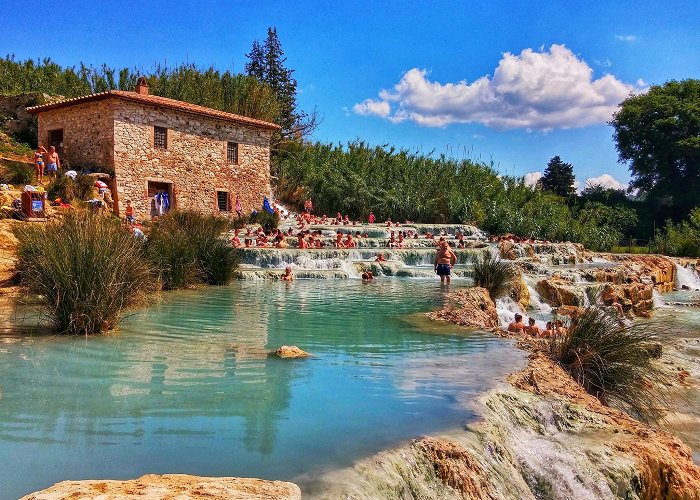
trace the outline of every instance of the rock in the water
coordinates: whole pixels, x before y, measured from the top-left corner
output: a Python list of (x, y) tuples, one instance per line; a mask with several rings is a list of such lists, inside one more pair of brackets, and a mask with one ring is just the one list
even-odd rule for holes
[(137, 479), (124, 481), (106, 480), (64, 481), (44, 490), (24, 496), (21, 500), (57, 500), (70, 498), (110, 500), (123, 500), (128, 499), (151, 500), (171, 498), (176, 499), (238, 500), (268, 500), (272, 499), (287, 500), (301, 500), (301, 492), (298, 486), (292, 483), (280, 481), (269, 481), (251, 478), (215, 477), (201, 477), (182, 474), (172, 474), (160, 475), (148, 474)]
[(488, 292), (485, 288), (476, 287), (459, 290), (448, 295), (447, 300), (447, 305), (442, 309), (438, 311), (428, 313), (428, 317), (434, 320), (440, 320), (447, 321), (462, 326), (491, 330), (498, 328), (498, 316), (495, 305)]
[(274, 352), (279, 356), (283, 358), (293, 358), (308, 357), (311, 355), (296, 346), (289, 346), (283, 345)]

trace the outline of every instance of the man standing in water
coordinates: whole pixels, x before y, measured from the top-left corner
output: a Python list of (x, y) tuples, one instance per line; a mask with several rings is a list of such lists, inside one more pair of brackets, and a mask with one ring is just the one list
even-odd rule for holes
[(452, 251), (447, 241), (441, 241), (436, 254), (435, 261), (435, 272), (440, 276), (441, 284), (444, 284), (446, 279), (447, 284), (450, 284), (451, 276), (450, 278), (451, 270), (457, 259), (456, 254)]

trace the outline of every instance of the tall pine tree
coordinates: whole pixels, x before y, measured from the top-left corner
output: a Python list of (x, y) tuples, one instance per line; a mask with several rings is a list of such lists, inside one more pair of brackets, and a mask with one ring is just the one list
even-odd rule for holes
[(254, 40), (251, 51), (247, 56), (249, 60), (245, 67), (247, 74), (255, 77), (270, 86), (277, 96), (281, 107), (280, 117), (277, 122), (282, 128), (283, 135), (293, 135), (299, 122), (303, 116), (296, 111), (296, 94), (297, 82), (292, 76), (294, 71), (285, 67), (286, 58), (282, 49), (275, 27), (268, 27), (267, 38), (262, 46)]
[(573, 167), (571, 164), (563, 162), (558, 155), (549, 160), (548, 164), (540, 181), (543, 190), (550, 191), (562, 196), (567, 197), (575, 193)]

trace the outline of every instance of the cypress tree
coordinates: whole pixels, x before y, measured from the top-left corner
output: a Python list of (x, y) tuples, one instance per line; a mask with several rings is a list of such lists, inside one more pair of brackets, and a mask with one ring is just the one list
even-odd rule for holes
[(548, 164), (540, 181), (543, 190), (550, 191), (562, 196), (566, 197), (574, 194), (575, 190), (574, 186), (575, 178), (572, 165), (561, 160), (559, 156), (555, 156), (549, 160)]

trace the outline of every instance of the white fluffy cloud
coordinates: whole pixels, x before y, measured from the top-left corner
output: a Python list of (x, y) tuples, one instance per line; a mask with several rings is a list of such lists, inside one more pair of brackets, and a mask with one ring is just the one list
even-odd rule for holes
[(618, 181), (613, 177), (609, 174), (605, 173), (597, 177), (586, 178), (586, 186), (600, 186), (605, 188), (618, 189), (626, 190), (628, 186)]
[(538, 171), (534, 172), (530, 172), (525, 174), (524, 177), (524, 184), (527, 186), (532, 187), (536, 186), (537, 182), (542, 178), (542, 172)]
[(439, 127), (455, 123), (478, 123), (491, 127), (505, 129), (517, 128), (547, 130), (558, 128), (572, 128), (608, 122), (619, 103), (639, 87), (621, 81), (609, 74), (594, 80), (592, 68), (563, 45), (554, 44), (548, 50), (536, 51), (527, 48), (518, 55), (505, 52), (492, 76), (483, 76), (472, 82), (442, 83), (429, 80), (427, 70), (414, 68), (406, 72), (393, 88), (379, 92), (380, 100), (368, 99), (352, 107), (356, 114), (376, 115), (394, 122), (412, 121), (422, 126)]
[(371, 99), (367, 99), (362, 102), (358, 103), (353, 106), (353, 111), (358, 114), (366, 116), (369, 115), (376, 115), (382, 117), (387, 117), (390, 113), (390, 103)]
[(628, 42), (635, 42), (637, 39), (636, 35), (615, 35), (615, 39), (619, 41)]

